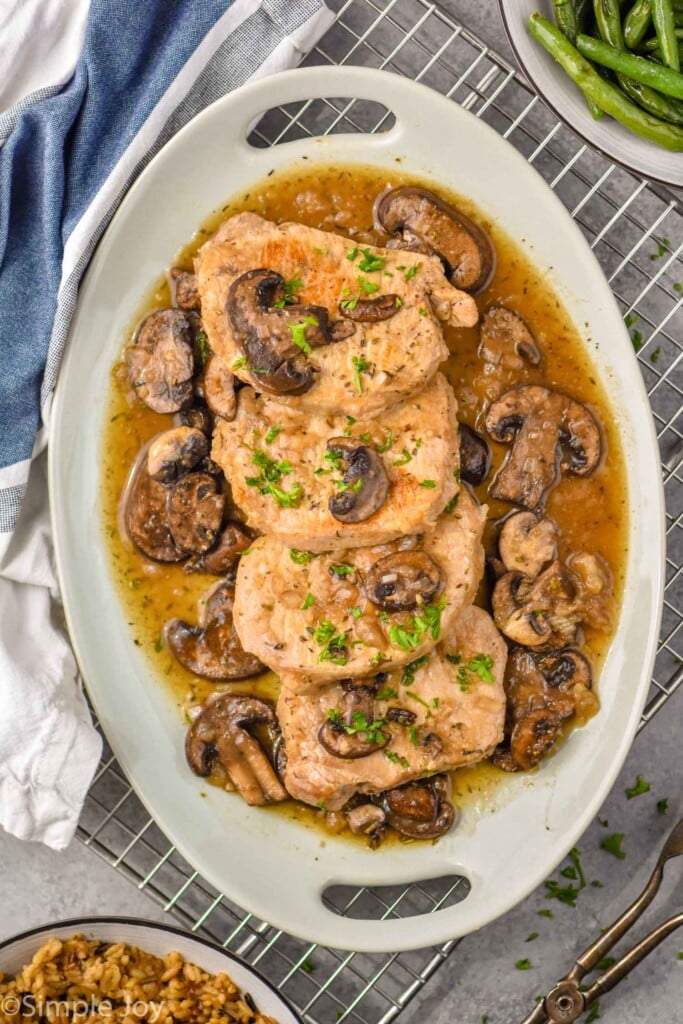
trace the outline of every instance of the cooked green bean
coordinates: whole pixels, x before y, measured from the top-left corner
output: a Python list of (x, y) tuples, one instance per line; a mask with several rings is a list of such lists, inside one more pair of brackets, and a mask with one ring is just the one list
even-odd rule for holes
[(624, 41), (620, 13), (619, 0), (594, 0), (594, 11), (596, 23), (601, 38), (606, 42), (619, 49), (624, 49)]
[(647, 86), (637, 82), (625, 76), (620, 76), (619, 84), (628, 97), (650, 114), (672, 124), (683, 127), (683, 102), (663, 95)]
[(657, 38), (659, 41), (664, 63), (669, 68), (677, 72), (680, 71), (680, 62), (678, 50), (678, 45), (675, 34), (675, 24), (671, 0), (652, 0), (652, 18)]
[[(659, 41), (656, 37), (645, 42), (642, 47), (643, 50), (650, 52), (656, 51), (660, 49), (659, 45)], [(682, 39), (683, 41), (683, 27), (681, 28), (676, 28), (675, 33), (679, 46)]]
[(652, 13), (651, 0), (637, 0), (627, 14), (623, 24), (623, 35), (626, 46), (632, 50), (638, 47), (645, 37), (651, 25), (652, 19)]
[(578, 32), (578, 25), (574, 0), (553, 0), (553, 5), (556, 22), (558, 27), (571, 42), (575, 43)]
[(646, 58), (619, 50), (601, 41), (579, 33), (577, 40), (577, 48), (584, 57), (601, 65), (628, 76), (665, 94), (683, 100), (683, 75), (667, 67), (661, 66)]
[[(628, 100), (620, 90), (602, 78), (592, 66), (556, 27), (538, 13), (533, 13), (528, 24), (530, 33), (560, 64), (573, 81), (605, 111), (633, 132), (672, 151), (683, 151), (683, 130), (665, 123), (643, 111)], [(579, 35), (578, 39), (587, 38)]]

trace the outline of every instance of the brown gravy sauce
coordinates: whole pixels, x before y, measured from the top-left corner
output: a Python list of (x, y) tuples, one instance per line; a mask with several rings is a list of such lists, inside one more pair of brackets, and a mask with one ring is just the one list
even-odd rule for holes
[[(615, 584), (615, 616), (621, 600), (627, 550), (628, 500), (622, 450), (613, 414), (581, 337), (548, 282), (543, 268), (533, 266), (517, 245), (480, 210), (443, 187), (393, 169), (356, 165), (281, 172), (264, 180), (214, 213), (170, 265), (192, 269), (193, 255), (226, 217), (250, 210), (275, 221), (295, 221), (345, 235), (366, 244), (382, 244), (372, 226), (375, 197), (386, 188), (408, 183), (435, 188), (490, 232), (498, 257), (492, 282), (476, 300), (481, 312), (496, 303), (511, 307), (528, 323), (542, 351), (541, 366), (524, 370), (523, 381), (565, 391), (591, 408), (602, 425), (606, 454), (599, 469), (589, 478), (564, 477), (551, 494), (546, 507), (561, 529), (560, 556), (579, 549), (599, 553), (611, 568)], [(217, 687), (183, 669), (161, 642), (162, 626), (172, 616), (196, 622), (198, 598), (216, 578), (185, 574), (182, 565), (154, 564), (129, 548), (118, 533), (117, 514), (120, 496), (137, 452), (151, 437), (172, 425), (172, 417), (153, 413), (134, 397), (122, 362), (113, 367), (109, 410), (103, 438), (102, 504), (103, 520), (112, 567), (135, 643), (149, 656), (150, 674), (165, 686), (182, 715), (187, 707), (202, 701)], [(490, 379), (477, 355), (478, 328), (462, 330), (446, 328), (445, 337), (451, 354), (443, 369), (453, 387), (459, 404), (459, 419), (483, 431), (484, 403), (500, 390), (501, 377)], [(504, 775), (487, 762), (453, 772), (454, 802), (486, 802)], [(597, 674), (613, 634), (586, 628), (582, 646)], [(254, 679), (228, 685), (231, 691), (249, 693), (274, 700), (278, 691), (277, 677), (270, 672)], [(291, 801), (270, 810), (292, 816), (306, 826), (324, 823), (320, 811)], [(510, 506), (486, 497), (487, 481), (479, 490), (479, 498), (488, 503), (487, 546), (491, 543), (496, 521), (510, 511)], [(152, 309), (171, 304), (167, 281), (157, 280), (135, 322)], [(490, 481), (508, 449), (495, 444)], [(519, 373), (502, 376), (506, 387), (522, 381)]]

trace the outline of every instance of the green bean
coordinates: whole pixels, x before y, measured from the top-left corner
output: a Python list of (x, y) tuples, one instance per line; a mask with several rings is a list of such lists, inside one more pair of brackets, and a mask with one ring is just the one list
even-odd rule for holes
[(621, 51), (601, 41), (579, 33), (577, 40), (577, 48), (584, 57), (601, 65), (628, 76), (665, 94), (683, 100), (683, 75), (669, 68), (661, 66), (644, 57)]
[(672, 124), (683, 127), (683, 102), (667, 97), (649, 87), (624, 76), (621, 76), (619, 84), (628, 97), (650, 114)]
[[(641, 49), (647, 52), (651, 52), (660, 50), (659, 41), (656, 37), (652, 39), (648, 40), (643, 44)], [(676, 38), (679, 43), (683, 38), (683, 27), (681, 28), (675, 28), (675, 34)]]
[(575, 43), (578, 32), (578, 25), (574, 0), (553, 0), (553, 7), (557, 26), (572, 43)]
[(619, 0), (594, 0), (594, 11), (596, 23), (600, 36), (604, 41), (619, 49), (624, 49), (624, 42), (620, 15)]
[(624, 41), (629, 49), (633, 50), (641, 43), (651, 25), (652, 17), (651, 0), (636, 0), (636, 2), (627, 14), (623, 24)]
[(652, 0), (652, 18), (655, 28), (657, 39), (659, 40), (664, 62), (667, 67), (677, 72), (680, 72), (680, 62), (678, 50), (678, 45), (675, 35), (675, 25), (672, 7), (670, 0)]
[[(683, 151), (683, 130), (654, 118), (630, 102), (619, 89), (603, 79), (592, 66), (556, 27), (538, 13), (533, 13), (528, 24), (530, 33), (560, 64), (573, 81), (604, 110), (636, 134), (673, 151)], [(579, 35), (578, 39), (587, 38)]]

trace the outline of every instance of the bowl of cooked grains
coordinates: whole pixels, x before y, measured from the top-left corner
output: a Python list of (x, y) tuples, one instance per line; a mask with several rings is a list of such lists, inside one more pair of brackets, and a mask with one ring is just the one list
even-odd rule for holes
[(99, 918), (86, 920), (72, 920), (35, 929), (0, 943), (0, 1023), (12, 1024), (30, 1019), (38, 1022), (102, 1020), (112, 1024), (135, 1021), (150, 1024), (174, 1024), (185, 1021), (195, 1024), (301, 1024), (298, 1015), (269, 982), (254, 972), (248, 965), (214, 944), (165, 925), (123, 918)]

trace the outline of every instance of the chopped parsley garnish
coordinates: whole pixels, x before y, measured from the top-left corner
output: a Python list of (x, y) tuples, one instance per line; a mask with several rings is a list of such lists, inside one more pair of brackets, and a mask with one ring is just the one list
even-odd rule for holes
[(436, 487), (436, 481), (431, 479), (420, 480), (419, 485), (424, 488), (433, 489), (437, 488)]
[(288, 281), (285, 281), (283, 287), (283, 297), (274, 303), (275, 308), (283, 308), (288, 305), (293, 305), (296, 301), (296, 295), (303, 286), (303, 281), (299, 276)]
[(405, 465), (412, 461), (412, 457), (405, 447), (402, 452), (401, 457), (393, 461), (392, 465), (396, 467)]
[(515, 964), (516, 969), (521, 970), (528, 970), (532, 968), (532, 964), (528, 958), (519, 959)]
[(396, 690), (390, 687), (385, 687), (375, 694), (375, 700), (386, 700), (398, 697), (398, 694)]
[(683, 291), (683, 285), (679, 282), (675, 282), (673, 285), (673, 289), (677, 292), (679, 292)]
[(280, 424), (276, 424), (270, 428), (265, 437), (265, 443), (270, 444), (276, 440), (282, 430), (282, 426)]
[(309, 592), (300, 607), (302, 611), (310, 608), (315, 602), (315, 597)]
[(319, 255), (327, 255), (329, 251), (328, 249), (324, 248), (313, 247), (313, 252)]
[(641, 775), (637, 775), (635, 784), (625, 790), (626, 795), (629, 800), (646, 793), (650, 791), (651, 787), (650, 785)]
[(210, 353), (207, 334), (203, 330), (197, 331), (196, 342), (202, 365), (205, 364)]
[(352, 617), (355, 620), (359, 619), (362, 615), (362, 609), (358, 606), (352, 606), (347, 609), (349, 613)]
[(456, 494), (453, 498), (449, 500), (449, 501), (445, 507), (445, 512), (450, 515), (454, 510), (458, 502), (459, 494)]
[(305, 355), (309, 355), (312, 351), (312, 347), (306, 339), (305, 334), (307, 325), (319, 326), (318, 320), (312, 316), (306, 316), (300, 323), (287, 325), (292, 337), (292, 341)]
[(311, 960), (309, 959), (303, 961), (301, 965), (301, 970), (305, 973), (310, 974), (315, 970), (315, 966)]
[(384, 719), (369, 721), (364, 713), (359, 711), (353, 712), (350, 725), (343, 722), (339, 711), (335, 709), (328, 709), (328, 720), (338, 728), (342, 729), (349, 735), (364, 734), (370, 743), (382, 743), (387, 738), (381, 729), (385, 723)]
[(422, 264), (419, 262), (406, 270), (404, 277), (406, 281), (410, 281), (417, 273)]
[(412, 685), (417, 671), (422, 667), (427, 664), (430, 658), (430, 655), (423, 655), (406, 665), (403, 669), (401, 680), (402, 685)]
[(408, 729), (409, 736), (411, 743), (415, 746), (419, 746), (419, 740), (417, 730), (415, 726), (410, 726)]
[(600, 1009), (600, 1000), (595, 998), (595, 1001), (591, 1004), (589, 1013), (586, 1019), (586, 1024), (590, 1024), (597, 1020), (601, 1018)]
[(351, 427), (358, 421), (354, 417), (347, 415), (346, 420), (347, 424), (343, 432), (344, 436), (350, 436), (351, 432)]
[(251, 462), (261, 470), (259, 477), (247, 477), (245, 481), (248, 486), (256, 487), (262, 495), (270, 494), (280, 507), (297, 507), (303, 495), (303, 489), (296, 480), (288, 491), (278, 485), (283, 477), (289, 475), (292, 471), (292, 465), (286, 459), (279, 462), (269, 458), (263, 451), (253, 451)]
[(346, 258), (347, 260), (353, 262), (357, 257), (360, 251), (359, 247), (357, 246), (348, 251)]
[(420, 307), (418, 311), (420, 316), (427, 316), (427, 309), (423, 307)]
[(334, 563), (329, 568), (330, 575), (331, 574), (341, 578), (347, 577), (353, 575), (356, 571), (354, 566), (343, 563)]
[(359, 287), (363, 293), (369, 295), (378, 292), (380, 287), (379, 284), (369, 281), (361, 276), (358, 276), (357, 279)]
[(378, 650), (369, 660), (369, 664), (374, 667), (378, 666), (387, 660), (386, 654), (383, 652)]
[[(358, 297), (353, 297), (351, 298), (344, 298), (340, 303), (341, 308), (344, 309), (354, 311), (358, 303)], [(346, 288), (345, 291), (349, 291)]]
[(638, 321), (640, 319), (639, 314), (634, 312), (630, 312), (625, 315), (624, 320), (625, 326), (628, 328)]
[(406, 696), (414, 700), (426, 708), (431, 715), (431, 711), (428, 703), (421, 698), (418, 694), (411, 690), (406, 690)]
[(539, 933), (537, 932), (532, 932), (527, 937), (525, 941), (529, 942), (533, 941), (538, 938)]
[(368, 247), (362, 250), (363, 254), (362, 258), (357, 267), (365, 273), (374, 272), (383, 270), (384, 266), (386, 262), (386, 258), (374, 255)]
[(551, 910), (547, 909), (541, 909), (537, 913), (539, 915), (552, 920), (554, 916)]
[(550, 880), (545, 882), (546, 894), (548, 898), (556, 899), (565, 904), (575, 908), (580, 889), (570, 883), (565, 886), (561, 886), (556, 880)]
[(321, 470), (324, 473), (329, 473), (334, 471), (341, 472), (343, 468), (344, 459), (341, 453), (327, 448), (323, 456), (324, 460), (329, 463), (329, 468)]
[(600, 844), (602, 849), (610, 853), (618, 859), (622, 860), (626, 858), (626, 854), (622, 847), (622, 843), (624, 835), (620, 833), (616, 833), (606, 837)]
[(391, 446), (393, 442), (393, 432), (390, 428), (387, 432), (385, 439), (382, 444), (376, 447), (376, 451), (381, 454), (386, 452)]
[(164, 646), (163, 634), (156, 638), (154, 645), (154, 650), (158, 653), (162, 651)]
[(315, 642), (323, 648), (318, 657), (318, 662), (330, 661), (336, 664), (345, 665), (348, 659), (346, 646), (347, 632), (337, 632), (336, 626), (329, 620), (323, 619), (318, 622), (313, 634)]
[(234, 360), (231, 366), (231, 370), (234, 371), (238, 369), (243, 368), (247, 366), (247, 359), (242, 356)]
[(356, 480), (349, 482), (342, 480), (335, 480), (334, 482), (339, 492), (342, 493), (349, 492), (358, 493), (363, 485), (363, 478), (359, 476)]
[(602, 971), (607, 970), (611, 967), (616, 963), (616, 958), (610, 956), (606, 956), (599, 960), (596, 965), (596, 969)]
[(658, 346), (650, 355), (650, 360), (653, 364), (657, 364), (659, 360), (661, 353), (661, 347)]
[(316, 557), (314, 553), (293, 548), (290, 548), (290, 559), (297, 564), (306, 564)]
[(373, 364), (369, 362), (362, 356), (352, 356), (352, 365), (354, 372), (354, 386), (356, 391), (359, 396), (363, 394), (361, 378), (361, 373), (369, 374), (374, 369)]
[(644, 343), (642, 333), (638, 330), (634, 330), (632, 336), (632, 340), (633, 348), (637, 354), (642, 348)]
[(410, 767), (409, 761), (404, 757), (400, 756), (393, 751), (385, 749), (384, 752), (386, 758), (393, 763), (398, 765), (405, 769)]
[(670, 240), (665, 237), (660, 238), (655, 238), (654, 240), (657, 244), (657, 252), (649, 255), (650, 261), (655, 261), (665, 256), (670, 245)]
[(476, 655), (466, 664), (462, 664), (462, 658), (459, 654), (446, 653), (445, 657), (448, 662), (458, 667), (456, 678), (462, 692), (467, 692), (469, 688), (471, 675), (476, 675), (484, 682), (491, 683), (496, 682), (492, 670), (494, 662), (490, 655), (480, 653)]
[(656, 805), (657, 810), (658, 814), (663, 815), (667, 814), (668, 808), (668, 799), (664, 798), (659, 800)]
[(446, 606), (446, 600), (444, 596), (436, 605), (426, 605), (412, 616), (410, 622), (404, 626), (392, 625), (389, 630), (389, 638), (391, 642), (406, 651), (415, 650), (428, 633), (435, 642), (440, 638), (441, 630), (441, 615)]

